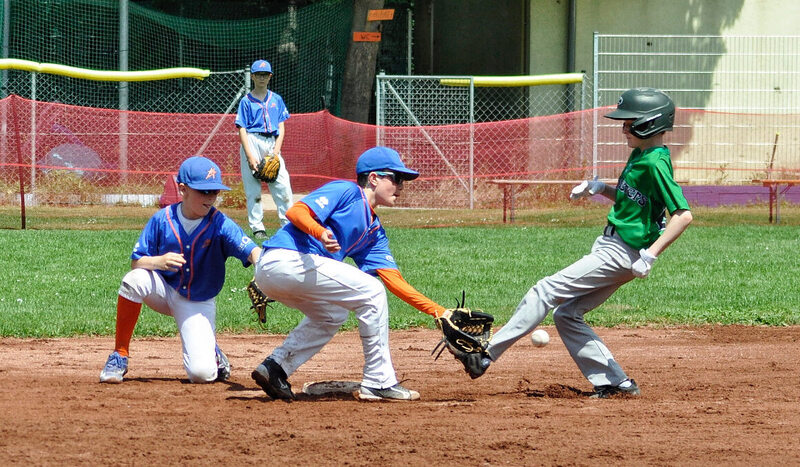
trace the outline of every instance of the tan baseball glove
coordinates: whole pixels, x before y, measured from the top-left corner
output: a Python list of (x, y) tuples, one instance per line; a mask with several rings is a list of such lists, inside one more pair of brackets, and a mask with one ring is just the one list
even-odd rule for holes
[(254, 177), (266, 183), (273, 183), (277, 178), (280, 168), (280, 160), (278, 156), (274, 154), (267, 154), (260, 162), (253, 174)]

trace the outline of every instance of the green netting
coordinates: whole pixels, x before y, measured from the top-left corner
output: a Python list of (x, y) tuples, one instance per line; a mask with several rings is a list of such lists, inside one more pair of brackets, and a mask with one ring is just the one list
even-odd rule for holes
[[(320, 2), (268, 18), (225, 21), (190, 19), (159, 12), (128, 2), (128, 70), (144, 70), (175, 67), (195, 67), (212, 70), (212, 75), (204, 81), (182, 79), (145, 83), (101, 83), (40, 74), (32, 81), (31, 73), (8, 70), (3, 73), (2, 95), (16, 94), (27, 98), (95, 107), (120, 108), (120, 86), (126, 87), (129, 110), (207, 113), (225, 112), (246, 84), (244, 72), (255, 59), (264, 58), (271, 62), (275, 74), (269, 87), (283, 96), (291, 113), (313, 112), (326, 107), (336, 114), (340, 100), (339, 96), (351, 25), (351, 1)], [(10, 0), (8, 57), (103, 70), (120, 70), (120, 14), (118, 1), (98, 0)]]

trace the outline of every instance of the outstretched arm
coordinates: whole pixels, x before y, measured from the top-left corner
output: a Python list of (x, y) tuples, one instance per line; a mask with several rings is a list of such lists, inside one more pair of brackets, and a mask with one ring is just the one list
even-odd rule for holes
[(434, 302), (418, 291), (405, 280), (397, 269), (376, 269), (378, 275), (382, 280), (389, 291), (399, 298), (418, 310), (434, 317), (438, 317), (444, 312), (445, 308)]
[(258, 247), (257, 247), (252, 250), (248, 256), (248, 261), (252, 264), (256, 264), (262, 252), (262, 248)]

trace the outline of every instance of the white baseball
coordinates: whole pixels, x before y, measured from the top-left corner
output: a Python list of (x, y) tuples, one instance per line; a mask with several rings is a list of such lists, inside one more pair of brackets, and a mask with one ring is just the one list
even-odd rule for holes
[(531, 335), (531, 340), (534, 346), (538, 347), (542, 347), (548, 344), (550, 340), (550, 338), (548, 334), (545, 330), (541, 329), (536, 329)]

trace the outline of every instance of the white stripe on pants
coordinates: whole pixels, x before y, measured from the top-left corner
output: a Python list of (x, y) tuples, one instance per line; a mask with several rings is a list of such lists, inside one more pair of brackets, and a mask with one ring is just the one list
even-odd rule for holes
[[(261, 230), (265, 230), (263, 222), (263, 209), (261, 204), (262, 182), (254, 177), (248, 163), (244, 148), (240, 146), (240, 168), (245, 195), (247, 199), (248, 221), (250, 227), (253, 232)], [(289, 175), (283, 156), (279, 155), (281, 165), (276, 182), (267, 184), (271, 195), (276, 207), (278, 217), (282, 226), (289, 222), (285, 215), (286, 211), (291, 207), (293, 196)], [(259, 161), (263, 159), (265, 154), (269, 154), (274, 149), (275, 137), (266, 137), (256, 133), (247, 133), (247, 139)]]
[(374, 388), (388, 388), (397, 383), (389, 348), (388, 315), (388, 303), (385, 288), (380, 280), (348, 264), (330, 258), (283, 249), (269, 249), (263, 253), (256, 266), (255, 278), (258, 285), (267, 295), (287, 306), (295, 308), (304, 313), (305, 317), (295, 329), (291, 331), (283, 343), (272, 352), (271, 357), (281, 366), (288, 376), (318, 352), (329, 342), (353, 310), (356, 316), (365, 360), (363, 371), (362, 386)]

